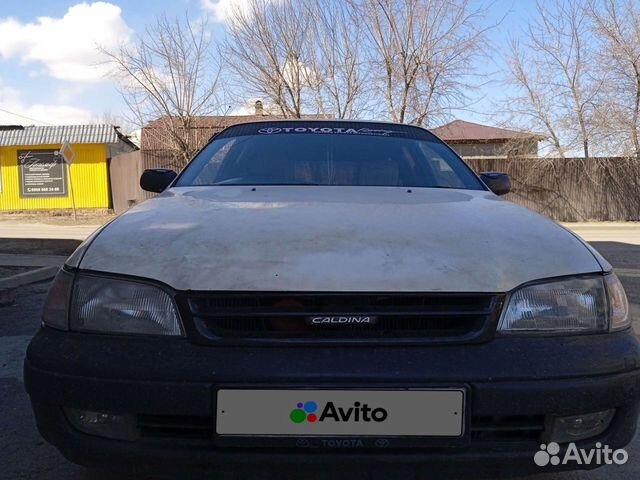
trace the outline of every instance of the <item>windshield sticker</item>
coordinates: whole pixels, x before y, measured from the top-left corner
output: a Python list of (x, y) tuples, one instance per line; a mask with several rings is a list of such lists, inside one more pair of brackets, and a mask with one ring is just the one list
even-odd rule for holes
[(340, 127), (269, 127), (257, 130), (259, 134), (298, 133), (338, 134), (387, 136), (392, 135), (403, 134), (404, 132), (399, 131), (379, 129), (361, 128), (357, 129)]

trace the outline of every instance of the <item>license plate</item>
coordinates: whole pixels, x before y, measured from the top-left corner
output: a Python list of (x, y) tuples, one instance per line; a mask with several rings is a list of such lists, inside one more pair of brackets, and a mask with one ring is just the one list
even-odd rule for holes
[(461, 389), (395, 390), (309, 390), (305, 389), (273, 390), (245, 389), (222, 389), (217, 392), (216, 434), (221, 435), (281, 436), (429, 436), (456, 437), (463, 435), (465, 391)]

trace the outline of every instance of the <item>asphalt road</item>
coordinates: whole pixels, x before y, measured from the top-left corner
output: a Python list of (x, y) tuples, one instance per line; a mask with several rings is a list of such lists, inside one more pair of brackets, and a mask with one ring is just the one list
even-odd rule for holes
[[(22, 381), (22, 362), (27, 344), (39, 326), (40, 311), (49, 284), (38, 284), (26, 288), (19, 292), (15, 306), (0, 308), (0, 480), (24, 479), (29, 480), (128, 480), (123, 476), (85, 469), (67, 462), (54, 448), (43, 441), (36, 430), (27, 395), (24, 391)], [(640, 321), (640, 245), (612, 242), (593, 242), (594, 246), (617, 268), (625, 274), (621, 277), (629, 297), (636, 321)], [(630, 480), (640, 478), (640, 436), (637, 435), (633, 443), (628, 448), (630, 461), (622, 466), (606, 466), (595, 471), (527, 477), (531, 480), (608, 480), (613, 479)], [(634, 326), (636, 332), (640, 333), (637, 322)], [(478, 465), (478, 471), (482, 471), (482, 465)]]

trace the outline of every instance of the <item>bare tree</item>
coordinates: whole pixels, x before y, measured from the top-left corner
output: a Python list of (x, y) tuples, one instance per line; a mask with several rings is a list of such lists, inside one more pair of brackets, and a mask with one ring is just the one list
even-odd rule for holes
[(588, 11), (580, 0), (557, 0), (553, 3), (537, 3), (537, 16), (529, 22), (522, 42), (512, 41), (508, 59), (510, 71), (510, 83), (518, 88), (519, 94), (508, 98), (506, 103), (510, 116), (528, 120), (527, 128), (545, 131), (556, 154), (562, 157), (569, 151), (580, 150), (585, 158), (591, 157), (594, 139), (599, 131), (597, 116), (598, 97), (602, 90), (605, 74), (601, 71), (596, 71), (594, 59), (595, 48)]
[(555, 119), (553, 106), (555, 94), (546, 85), (542, 88), (543, 82), (543, 73), (538, 71), (530, 72), (527, 67), (525, 58), (521, 48), (517, 41), (512, 41), (509, 55), (507, 60), (510, 71), (510, 83), (520, 89), (522, 94), (508, 97), (506, 103), (510, 122), (523, 124), (531, 130), (544, 130), (547, 134), (550, 141), (557, 155), (564, 157), (565, 153)]
[(587, 11), (578, 0), (559, 0), (553, 10), (538, 2), (539, 23), (529, 26), (529, 35), (533, 48), (537, 49), (542, 59), (542, 68), (553, 74), (549, 76), (549, 84), (557, 93), (558, 106), (564, 113), (562, 129), (571, 133), (575, 132), (568, 141), (570, 146), (581, 145), (585, 159), (590, 156), (589, 147), (597, 127), (593, 121), (595, 104), (602, 82), (602, 77), (592, 73), (593, 59), (592, 43), (588, 32), (589, 26)]
[(364, 29), (363, 20), (351, 2), (327, 2), (323, 0), (312, 0), (307, 2), (307, 13), (314, 22), (306, 43), (308, 84), (313, 93), (317, 109), (321, 113), (334, 115), (339, 118), (355, 118), (368, 109), (368, 103), (371, 98), (365, 87), (369, 79), (369, 68), (363, 52), (364, 44)]
[(640, 6), (636, 0), (601, 0), (597, 2), (592, 0), (589, 5), (591, 14), (595, 25), (595, 31), (602, 40), (602, 48), (598, 63), (609, 72), (606, 95), (603, 104), (604, 109), (602, 127), (609, 130), (611, 134), (623, 147), (619, 154), (635, 156), (640, 161)]
[(205, 23), (194, 23), (187, 18), (171, 20), (161, 15), (146, 30), (144, 35), (137, 38), (133, 44), (125, 44), (115, 51), (104, 51), (115, 67), (115, 73), (121, 81), (121, 92), (134, 122), (142, 127), (154, 119), (155, 128), (145, 128), (143, 136), (147, 135), (152, 143), (172, 152), (172, 165), (179, 168), (185, 165), (199, 147), (196, 137), (195, 120), (198, 116), (209, 115), (218, 110), (220, 89), (220, 65), (216, 60), (210, 34)]
[(274, 104), (283, 116), (299, 118), (302, 114), (304, 101), (310, 75), (307, 71), (306, 58), (305, 54), (312, 22), (304, 2), (283, 2), (273, 3), (266, 0), (249, 0), (245, 9), (237, 8), (231, 12), (228, 39), (225, 45), (226, 58), (230, 68), (234, 71), (241, 83), (241, 88), (248, 89), (250, 93), (265, 97), (270, 103)]
[(370, 63), (381, 73), (376, 79), (376, 87), (385, 100), (389, 117), (397, 122), (429, 125), (446, 116), (450, 109), (463, 107), (468, 101), (468, 92), (473, 88), (469, 81), (473, 63), (482, 54), (487, 27), (482, 27), (485, 10), (480, 6), (472, 7), (469, 0), (366, 0), (357, 3), (367, 26), (370, 46)]
[(264, 98), (268, 104), (276, 106), (279, 114), (285, 117), (302, 117), (303, 111), (321, 113), (342, 118), (356, 117), (364, 110), (366, 93), (362, 87), (368, 67), (362, 54), (363, 34), (362, 20), (358, 17), (351, 2), (329, 2), (322, 0), (304, 0), (276, 2), (265, 0), (248, 0), (244, 8), (237, 8), (231, 15), (228, 39), (224, 47), (228, 64), (235, 73), (239, 83), (239, 91)]
[(227, 61), (244, 88), (278, 106), (284, 117), (300, 117), (304, 109), (334, 115), (340, 118), (357, 117), (364, 112), (370, 112), (377, 96), (385, 99), (386, 107), (375, 113), (385, 113), (394, 121), (426, 125), (446, 116), (451, 108), (465, 106), (471, 86), (471, 65), (482, 52), (486, 29), (482, 26), (484, 11), (482, 7), (471, 7), (472, 0), (352, 0), (337, 2), (322, 0), (305, 0), (274, 2), (267, 0), (248, 0), (248, 6), (233, 12), (226, 49)]

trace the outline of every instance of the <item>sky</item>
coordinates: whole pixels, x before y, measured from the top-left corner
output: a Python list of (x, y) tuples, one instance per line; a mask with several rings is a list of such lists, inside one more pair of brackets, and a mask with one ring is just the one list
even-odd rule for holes
[[(109, 67), (95, 47), (99, 45), (111, 49), (143, 32), (146, 24), (157, 15), (178, 16), (188, 14), (192, 19), (207, 14), (216, 38), (224, 38), (226, 13), (235, 4), (240, 6), (247, 0), (116, 0), (94, 1), (62, 0), (0, 0), (0, 124), (71, 124), (86, 123), (121, 117), (126, 108), (119, 94), (116, 81), (108, 75)], [(499, 123), (491, 117), (496, 104), (506, 92), (496, 73), (503, 67), (498, 55), (493, 53), (478, 66), (480, 71), (488, 76), (482, 80), (483, 86), (472, 94), (475, 100), (468, 110), (452, 112), (455, 117), (483, 123)], [(498, 47), (525, 27), (526, 21), (535, 9), (535, 0), (471, 0), (490, 5), (488, 23), (500, 23), (489, 35), (490, 44)], [(232, 111), (238, 111), (243, 105), (232, 105)]]

